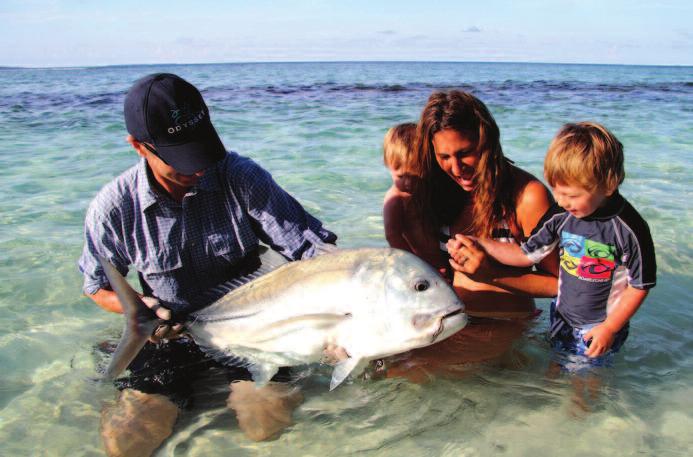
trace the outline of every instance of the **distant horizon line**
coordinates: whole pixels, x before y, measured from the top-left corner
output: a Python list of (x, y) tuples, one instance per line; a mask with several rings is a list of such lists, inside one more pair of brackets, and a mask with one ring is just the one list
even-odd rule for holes
[(187, 63), (138, 63), (116, 64), (76, 65), (37, 66), (17, 65), (0, 65), (0, 69), (25, 69), (29, 70), (52, 69), (77, 69), (150, 66), (192, 66), (215, 65), (273, 64), (333, 64), (356, 63), (418, 63), (453, 64), (458, 63), (481, 64), (519, 64), (542, 65), (564, 65), (587, 66), (618, 66), (641, 67), (691, 67), (693, 64), (641, 64), (619, 63), (600, 63), (566, 62), (520, 61), (477, 61), (471, 60), (467, 61), (461, 60), (307, 60), (265, 61), (260, 60), (256, 61), (203, 62)]

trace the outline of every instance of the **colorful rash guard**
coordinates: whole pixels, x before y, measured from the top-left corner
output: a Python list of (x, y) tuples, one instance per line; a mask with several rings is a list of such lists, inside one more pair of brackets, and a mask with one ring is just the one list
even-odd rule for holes
[(572, 327), (603, 322), (613, 306), (617, 305), (621, 295), (627, 285), (640, 289), (648, 289), (656, 285), (656, 265), (654, 248), (648, 225), (632, 206), (617, 192), (607, 200), (605, 205), (588, 217), (576, 218), (556, 204), (548, 210), (528, 240), (522, 244), (522, 250), (535, 264), (548, 255), (558, 244), (560, 257), (559, 286), (556, 309)]

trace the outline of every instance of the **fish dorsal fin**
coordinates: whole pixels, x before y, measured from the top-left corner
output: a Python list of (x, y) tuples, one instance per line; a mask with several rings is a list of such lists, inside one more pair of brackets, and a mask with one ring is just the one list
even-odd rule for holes
[(348, 377), (350, 373), (354, 372), (357, 374), (364, 369), (367, 362), (361, 358), (351, 357), (336, 365), (333, 371), (330, 386), (330, 391), (333, 390), (343, 382)]
[(105, 273), (112, 288), (116, 293), (123, 309), (125, 320), (125, 325), (123, 333), (104, 375), (104, 379), (113, 379), (122, 373), (139, 352), (160, 322), (153, 312), (143, 303), (140, 297), (113, 265), (104, 257), (98, 256), (99, 261)]
[(242, 263), (239, 265), (233, 275), (233, 278), (210, 289), (204, 295), (205, 297), (203, 301), (207, 305), (234, 290), (280, 267), (289, 261), (279, 253), (264, 245), (259, 245), (258, 249), (252, 254), (243, 259)]

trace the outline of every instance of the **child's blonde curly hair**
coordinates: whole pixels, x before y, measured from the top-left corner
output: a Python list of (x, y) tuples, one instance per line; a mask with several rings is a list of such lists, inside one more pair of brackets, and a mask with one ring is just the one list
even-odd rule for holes
[(567, 185), (576, 185), (590, 191), (598, 189), (610, 193), (615, 191), (625, 178), (623, 146), (619, 140), (605, 127), (595, 122), (579, 122), (564, 125), (552, 141), (548, 149), (544, 164), (544, 172), (547, 182), (553, 187), (557, 183)]
[(418, 157), (413, 152), (416, 145), (416, 132), (417, 124), (413, 123), (403, 123), (389, 129), (384, 137), (383, 148), (384, 153), (383, 157), (385, 165), (394, 170), (398, 170), (415, 175), (419, 175), (416, 162)]

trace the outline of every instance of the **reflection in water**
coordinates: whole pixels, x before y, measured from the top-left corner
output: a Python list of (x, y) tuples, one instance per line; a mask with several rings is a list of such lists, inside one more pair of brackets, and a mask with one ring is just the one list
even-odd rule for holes
[(501, 361), (509, 354), (515, 341), (521, 336), (532, 321), (526, 320), (513, 320), (482, 318), (470, 318), (469, 324), (459, 332), (443, 341), (434, 345), (414, 350), (404, 354), (387, 359), (384, 365), (387, 377), (404, 377), (413, 382), (421, 383), (436, 377), (457, 378), (464, 376), (470, 365), (484, 362)]

